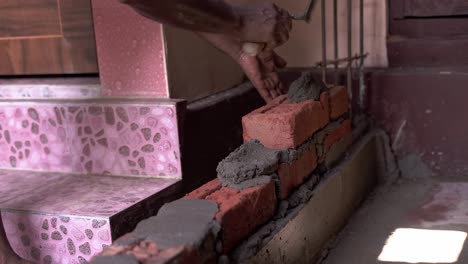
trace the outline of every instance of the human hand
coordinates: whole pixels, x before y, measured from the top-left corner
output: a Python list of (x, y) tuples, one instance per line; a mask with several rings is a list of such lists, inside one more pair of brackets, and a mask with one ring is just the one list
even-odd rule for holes
[(207, 33), (197, 33), (214, 46), (230, 56), (239, 64), (247, 76), (265, 101), (269, 101), (280, 95), (285, 93), (284, 84), (280, 81), (277, 70), (285, 67), (287, 62), (271, 50), (265, 50), (261, 52), (256, 56), (251, 56), (244, 53), (242, 49), (242, 43), (238, 40), (226, 35)]
[(236, 37), (243, 42), (263, 43), (266, 44), (266, 49), (271, 50), (283, 44), (289, 40), (289, 33), (292, 28), (292, 22), (290, 14), (285, 10), (276, 6), (276, 5), (269, 3), (264, 3), (266, 4), (251, 5), (247, 8), (238, 8), (234, 10), (240, 18), (240, 27)]
[(281, 95), (286, 92), (283, 84), (279, 78), (277, 70), (285, 67), (287, 62), (273, 51), (263, 51), (256, 56), (252, 56), (241, 54), (238, 59), (238, 63), (242, 68), (247, 76), (265, 101), (268, 102)]

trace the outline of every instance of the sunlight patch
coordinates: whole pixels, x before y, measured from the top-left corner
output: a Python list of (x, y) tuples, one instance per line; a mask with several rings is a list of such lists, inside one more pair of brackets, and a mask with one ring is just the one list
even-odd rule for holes
[(390, 236), (378, 258), (379, 261), (390, 262), (421, 263), (453, 263), (457, 262), (467, 236), (467, 233), (458, 231), (438, 230), (415, 229), (399, 228)]

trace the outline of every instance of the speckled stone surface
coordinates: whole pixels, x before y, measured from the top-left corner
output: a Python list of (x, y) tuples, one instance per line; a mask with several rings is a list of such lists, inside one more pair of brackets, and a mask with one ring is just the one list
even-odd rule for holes
[(165, 46), (162, 25), (138, 14), (130, 7), (114, 0), (92, 0), (95, 34), (97, 45), (100, 77), (103, 89), (103, 96), (144, 96), (169, 97), (165, 55)]
[(29, 100), (0, 100), (0, 180), (0, 210), (8, 241), (14, 250), (21, 258), (38, 263), (85, 263), (111, 243), (113, 239), (125, 232), (148, 214), (149, 206), (156, 205), (159, 198), (173, 185), (181, 179), (178, 108), (180, 101), (174, 100), (141, 99), (135, 100), (124, 99), (42, 100)]
[(104, 176), (69, 175), (54, 173), (0, 171), (0, 207), (3, 222), (9, 243), (17, 254), (27, 260), (43, 263), (82, 263), (101, 251), (106, 246), (111, 244), (113, 232), (111, 222), (120, 213), (176, 183), (179, 179), (168, 179)]
[(74, 77), (62, 78), (41, 78), (6, 78), (0, 81), (0, 99), (39, 99), (62, 98), (71, 99), (96, 98), (101, 96), (101, 87), (99, 78), (88, 77), (72, 78)]
[(134, 102), (128, 103), (92, 100), (63, 102), (50, 101), (42, 102), (16, 101), (0, 101), (0, 168), (16, 168), (34, 170), (82, 173), (145, 176), (160, 176), (180, 178), (181, 174), (179, 139), (176, 103), (146, 102), (148, 103)]

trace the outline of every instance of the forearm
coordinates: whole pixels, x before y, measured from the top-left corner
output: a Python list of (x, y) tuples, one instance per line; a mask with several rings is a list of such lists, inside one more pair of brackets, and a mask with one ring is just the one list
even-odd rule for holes
[(138, 12), (146, 17), (156, 21), (195, 31), (217, 33), (227, 33), (231, 34), (240, 30), (241, 22), (239, 17), (231, 6), (222, 0), (121, 0), (121, 2), (129, 5)]
[(242, 54), (242, 47), (240, 41), (234, 39), (222, 34), (208, 33), (198, 32), (197, 34), (219, 50), (223, 52), (235, 60), (238, 61), (238, 60)]

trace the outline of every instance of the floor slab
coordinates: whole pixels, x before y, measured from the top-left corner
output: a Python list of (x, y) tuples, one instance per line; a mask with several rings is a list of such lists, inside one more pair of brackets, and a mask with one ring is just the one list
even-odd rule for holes
[(181, 179), (124, 177), (113, 176), (79, 175), (39, 172), (13, 171), (0, 171), (0, 202), (1, 220), (5, 229), (6, 236), (15, 253), (24, 259), (38, 263), (85, 263), (95, 254), (99, 253), (115, 239), (122, 234), (131, 230), (137, 222), (148, 216), (148, 211), (165, 193), (173, 185)]
[(71, 175), (56, 173), (34, 172), (0, 171), (0, 209), (5, 210), (28, 211), (35, 213), (93, 217), (110, 217), (145, 199), (179, 181), (179, 179), (147, 178), (104, 176)]
[(468, 243), (467, 239), (468, 227), (468, 182), (455, 179), (432, 179), (404, 180), (389, 187), (379, 189), (369, 198), (361, 209), (355, 214), (337, 240), (329, 249), (327, 256), (321, 263), (325, 264), (335, 264), (348, 263), (352, 264), (377, 263), (468, 263)]

